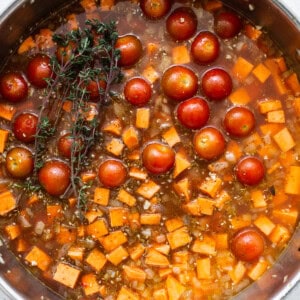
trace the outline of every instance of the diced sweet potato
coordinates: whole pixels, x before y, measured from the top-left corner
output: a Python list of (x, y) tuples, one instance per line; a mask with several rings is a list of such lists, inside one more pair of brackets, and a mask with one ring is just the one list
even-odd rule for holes
[(9, 131), (2, 129), (0, 129), (0, 153), (3, 153), (5, 149), (7, 140), (9, 135)]
[(173, 183), (173, 186), (176, 193), (180, 196), (184, 197), (186, 201), (189, 201), (190, 199), (191, 194), (190, 187), (190, 183), (188, 178), (186, 177), (178, 181)]
[(275, 227), (272, 232), (268, 237), (271, 242), (278, 245), (283, 245), (290, 239), (291, 235), (287, 228), (285, 226), (278, 224)]
[(149, 128), (150, 120), (150, 109), (148, 108), (138, 108), (136, 111), (136, 123), (135, 123), (137, 128), (143, 129), (147, 129)]
[(253, 221), (254, 225), (260, 229), (264, 234), (268, 236), (272, 231), (275, 227), (275, 225), (268, 217), (264, 215), (261, 215)]
[(17, 204), (16, 199), (10, 190), (5, 190), (0, 193), (0, 216), (4, 216), (5, 215), (16, 208)]
[(63, 263), (62, 262), (58, 264), (55, 272), (53, 278), (56, 281), (62, 284), (71, 288), (74, 288), (80, 275), (81, 271), (75, 267), (65, 263)]
[(33, 247), (30, 251), (25, 257), (25, 260), (31, 264), (32, 266), (36, 266), (43, 271), (46, 271), (49, 267), (52, 262), (52, 260), (50, 256), (45, 252), (36, 246), (33, 246)]
[(168, 300), (168, 297), (167, 292), (165, 288), (161, 288), (163, 289), (158, 289), (154, 291), (153, 295), (153, 299), (156, 300)]
[(130, 258), (135, 261), (136, 260), (137, 260), (143, 255), (145, 250), (145, 246), (141, 243), (139, 243), (135, 245), (129, 249)]
[(246, 36), (255, 41), (261, 36), (262, 32), (262, 31), (258, 29), (254, 26), (250, 24), (246, 24), (244, 27), (244, 31)]
[(140, 223), (143, 225), (159, 225), (162, 217), (160, 213), (142, 213), (140, 216)]
[(295, 209), (289, 208), (285, 208), (287, 209), (274, 209), (272, 213), (273, 217), (275, 217), (279, 221), (284, 224), (294, 226), (296, 223), (298, 219), (298, 215), (299, 215), (298, 211)]
[(123, 142), (120, 139), (116, 138), (112, 138), (111, 140), (106, 143), (105, 147), (107, 151), (116, 156), (118, 156), (122, 155), (123, 150), (125, 146)]
[(82, 261), (83, 259), (83, 257), (85, 249), (84, 247), (76, 246), (71, 246), (68, 251), (68, 256), (74, 260)]
[(171, 232), (184, 226), (184, 222), (183, 222), (182, 218), (177, 217), (175, 218), (169, 219), (165, 221), (165, 225), (168, 232)]
[(172, 50), (172, 60), (173, 64), (186, 64), (190, 63), (191, 60), (188, 48), (184, 45), (178, 45), (180, 46), (173, 47)]
[(63, 210), (61, 205), (59, 204), (55, 204), (51, 205), (47, 205), (47, 221), (49, 224), (53, 223), (54, 220), (57, 219), (61, 218), (63, 215)]
[(202, 197), (198, 197), (198, 198), (184, 205), (183, 204), (183, 209), (189, 214), (196, 216), (201, 216), (202, 214), (207, 215), (212, 215), (214, 210), (215, 203), (214, 201), (207, 198)]
[(219, 250), (224, 250), (228, 249), (228, 234), (226, 233), (218, 233), (214, 235), (214, 239), (216, 243), (216, 249)]
[(81, 284), (83, 289), (86, 296), (89, 296), (95, 294), (99, 292), (101, 287), (98, 282), (95, 274), (91, 273), (87, 274), (84, 274), (81, 278)]
[(248, 271), (247, 275), (254, 281), (256, 280), (263, 275), (263, 274), (267, 269), (269, 265), (269, 263), (265, 260), (260, 260)]
[(114, 135), (119, 136), (121, 135), (122, 129), (123, 128), (121, 120), (117, 118), (118, 119), (114, 119), (108, 122), (103, 125), (102, 130), (103, 132), (110, 133)]
[(243, 227), (250, 226), (251, 224), (251, 215), (249, 214), (245, 214), (241, 215), (234, 217), (230, 220), (232, 228), (236, 230), (241, 228)]
[(208, 177), (200, 184), (199, 188), (201, 192), (208, 195), (213, 198), (215, 198), (215, 197), (219, 191), (222, 185), (222, 181), (220, 178), (216, 177)]
[(225, 203), (231, 200), (231, 196), (229, 194), (226, 190), (223, 190), (219, 192), (215, 199), (215, 205), (218, 209), (222, 209), (224, 207)]
[(288, 129), (288, 128), (285, 127), (274, 135), (273, 138), (281, 150), (281, 151), (286, 152), (293, 148), (295, 146), (295, 142), (293, 137)]
[(109, 213), (110, 223), (111, 227), (118, 227), (123, 226), (128, 223), (128, 209), (121, 207), (111, 207), (113, 208), (109, 208)]
[(156, 184), (154, 181), (150, 180), (146, 182), (145, 182), (140, 185), (136, 191), (139, 195), (147, 199), (151, 199), (160, 189), (160, 185)]
[(99, 250), (95, 248), (88, 254), (88, 255), (85, 260), (90, 266), (98, 272), (103, 268), (106, 263), (107, 260), (104, 254)]
[(170, 274), (167, 278), (166, 282), (166, 286), (168, 294), (169, 300), (179, 300), (181, 296), (184, 292), (186, 288), (175, 278), (171, 275)]
[(300, 93), (300, 85), (297, 74), (293, 72), (292, 74), (288, 76), (285, 80), (287, 86), (293, 91), (294, 95), (297, 95), (297, 97)]
[(29, 51), (34, 48), (36, 48), (36, 44), (32, 36), (30, 36), (24, 40), (21, 44), (18, 49), (18, 54), (22, 54)]
[(238, 262), (234, 267), (233, 269), (229, 271), (229, 275), (234, 283), (236, 284), (240, 282), (244, 277), (245, 274), (247, 270), (243, 262), (239, 261)]
[(169, 261), (167, 257), (156, 250), (152, 248), (151, 248), (147, 251), (145, 259), (145, 264), (150, 265), (148, 266), (158, 267), (162, 268), (167, 267), (170, 265)]
[(118, 247), (123, 244), (127, 242), (127, 236), (120, 230), (112, 232), (110, 234), (105, 236), (105, 237), (100, 238), (100, 242), (104, 249), (108, 252), (110, 252)]
[(300, 167), (298, 166), (291, 166), (289, 169), (289, 170), (286, 177), (285, 185), (284, 189), (285, 193), (295, 195), (300, 195), (300, 180), (299, 182), (300, 174)]
[(170, 253), (170, 249), (171, 249), (170, 245), (164, 244), (156, 244), (152, 246), (154, 247), (153, 248), (159, 252), (165, 255), (168, 255)]
[(105, 188), (100, 187), (96, 187), (94, 193), (94, 197), (93, 201), (98, 204), (100, 205), (107, 206), (109, 201), (110, 194), (110, 190)]
[(90, 210), (86, 212), (84, 216), (85, 216), (85, 219), (89, 222), (87, 223), (91, 223), (93, 222), (98, 218), (102, 216), (103, 216), (103, 212), (99, 210)]
[(70, 14), (66, 16), (67, 22), (68, 20), (68, 25), (70, 30), (74, 30), (78, 29), (79, 25), (78, 21), (75, 14)]
[(139, 145), (139, 136), (138, 132), (136, 128), (132, 126), (130, 126), (123, 131), (122, 136), (123, 141), (126, 146), (131, 150), (135, 148)]
[(175, 178), (180, 175), (180, 174), (191, 166), (191, 163), (187, 156), (185, 152), (181, 151), (180, 151), (175, 154), (175, 165), (173, 173), (173, 177)]
[(173, 126), (166, 131), (162, 134), (162, 136), (166, 142), (167, 142), (170, 147), (172, 147), (181, 141), (180, 137), (177, 132), (176, 128)]
[(107, 255), (107, 260), (108, 260), (113, 264), (116, 266), (122, 262), (123, 260), (127, 259), (127, 258), (129, 255), (127, 251), (123, 246), (119, 246), (119, 247), (115, 249), (108, 254)]
[(140, 297), (134, 292), (128, 288), (124, 286), (120, 289), (120, 290), (117, 297), (117, 300), (140, 300)]
[(215, 240), (211, 237), (207, 235), (204, 235), (202, 239), (197, 238), (194, 242), (191, 248), (192, 251), (198, 253), (205, 255), (216, 255), (216, 244)]
[(160, 76), (159, 74), (154, 68), (151, 64), (150, 64), (146, 66), (142, 73), (142, 76), (147, 79), (150, 83), (153, 83), (158, 80)]
[(99, 219), (94, 222), (88, 225), (87, 224), (86, 230), (87, 234), (91, 236), (96, 239), (100, 239), (103, 236), (109, 233), (108, 232), (108, 231), (106, 223), (104, 220), (105, 219)]
[(129, 176), (135, 179), (140, 180), (146, 180), (148, 176), (148, 173), (144, 171), (143, 170), (136, 167), (131, 167), (129, 171)]
[(75, 228), (70, 228), (63, 225), (60, 225), (57, 229), (56, 235), (56, 239), (57, 243), (61, 245), (66, 244), (70, 244), (74, 242), (76, 240), (77, 236), (77, 229)]
[(229, 95), (229, 99), (233, 104), (240, 105), (247, 105), (251, 100), (251, 98), (246, 88), (242, 87), (240, 87), (234, 91)]
[(118, 194), (117, 199), (123, 203), (124, 203), (131, 207), (135, 206), (136, 202), (136, 198), (129, 193), (124, 189), (121, 189)]
[(197, 277), (200, 279), (209, 279), (211, 276), (211, 262), (210, 258), (200, 258), (202, 259), (197, 259), (196, 263), (197, 267)]
[(143, 283), (146, 279), (146, 272), (140, 268), (136, 267), (133, 267), (125, 265), (124, 264), (123, 268), (126, 279), (127, 279), (130, 281), (137, 281)]
[(285, 114), (283, 110), (278, 110), (274, 111), (271, 111), (267, 113), (267, 121), (270, 123), (283, 123), (281, 124), (285, 123)]
[(8, 104), (2, 103), (0, 103), (0, 118), (2, 118), (8, 121), (11, 121), (16, 111), (16, 107), (13, 106)]
[(259, 208), (266, 207), (267, 205), (267, 203), (265, 199), (265, 196), (262, 190), (255, 190), (251, 191), (251, 198), (253, 205), (255, 208)]
[(249, 61), (242, 57), (238, 57), (234, 66), (232, 70), (232, 73), (241, 81), (245, 80), (251, 72), (253, 68), (254, 67), (252, 63), (249, 62)]
[(14, 223), (13, 224), (9, 224), (4, 227), (4, 229), (7, 235), (10, 240), (13, 240), (20, 236), (21, 232), (21, 229), (19, 225)]
[(261, 63), (255, 67), (252, 72), (258, 80), (262, 83), (263, 83), (268, 79), (271, 74), (270, 70), (262, 63)]
[(176, 249), (182, 246), (184, 246), (190, 243), (192, 239), (186, 226), (180, 228), (168, 233), (167, 236), (168, 241), (170, 245), (171, 249)]
[(280, 100), (274, 99), (266, 99), (268, 100), (263, 100), (258, 102), (258, 106), (260, 113), (265, 114), (272, 111), (281, 110), (282, 108), (282, 104)]

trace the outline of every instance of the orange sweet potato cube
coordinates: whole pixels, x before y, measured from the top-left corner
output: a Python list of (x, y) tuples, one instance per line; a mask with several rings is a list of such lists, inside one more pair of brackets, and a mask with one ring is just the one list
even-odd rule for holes
[(73, 288), (74, 288), (80, 275), (81, 271), (75, 267), (70, 265), (66, 263), (62, 263), (62, 262), (58, 264), (55, 272), (53, 278), (56, 281), (68, 287)]
[(94, 269), (98, 272), (103, 268), (106, 263), (107, 260), (105, 256), (102, 252), (95, 248), (94, 248), (87, 256), (85, 261)]
[(32, 266), (36, 266), (43, 271), (46, 271), (51, 263), (52, 261), (51, 257), (45, 252), (36, 246), (33, 246), (33, 247), (27, 255), (26, 254), (25, 260), (31, 264)]

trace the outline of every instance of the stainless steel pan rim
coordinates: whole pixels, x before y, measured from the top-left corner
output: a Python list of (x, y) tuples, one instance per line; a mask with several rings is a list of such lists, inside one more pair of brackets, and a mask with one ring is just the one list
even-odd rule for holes
[[(290, 62), (293, 68), (300, 74), (300, 21), (281, 3), (277, 0), (222, 0), (228, 5), (238, 10), (256, 24), (263, 26), (278, 43), (285, 54), (291, 58)], [(234, 297), (234, 299), (250, 299), (255, 296), (258, 299), (283, 299), (289, 292), (300, 280), (300, 229), (299, 225), (289, 244), (274, 266), (269, 270), (256, 282), (248, 287), (241, 293)], [(70, 4), (71, 1), (63, 0), (53, 0), (49, 1), (37, 0), (17, 0), (5, 10), (0, 17), (0, 38), (1, 42), (0, 53), (1, 63), (10, 54), (9, 49), (13, 49), (21, 37), (22, 38), (32, 30), (39, 21), (44, 19), (58, 7), (63, 5)], [(14, 299), (18, 300), (27, 299), (62, 299), (56, 293), (50, 290), (24, 269), (19, 262), (3, 243), (0, 247), (0, 289), (8, 299)], [(16, 267), (20, 272), (17, 281), (13, 282), (8, 279), (9, 270)]]

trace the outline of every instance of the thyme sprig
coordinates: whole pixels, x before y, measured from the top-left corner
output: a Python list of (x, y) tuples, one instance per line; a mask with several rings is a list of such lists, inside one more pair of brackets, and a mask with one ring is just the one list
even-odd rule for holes
[[(112, 84), (120, 82), (122, 78), (122, 74), (118, 64), (120, 53), (115, 47), (118, 36), (115, 22), (105, 23), (94, 20), (87, 20), (85, 28), (71, 31), (66, 34), (56, 34), (52, 38), (62, 52), (60, 61), (56, 56), (51, 57), (51, 67), (54, 75), (47, 79), (48, 86), (40, 110), (38, 118), (38, 127), (35, 142), (35, 159), (34, 176), (37, 177), (38, 171), (42, 166), (45, 158), (48, 154), (48, 142), (56, 133), (63, 117), (68, 120), (71, 136), (74, 141), (71, 151), (70, 165), (71, 173), (70, 185), (62, 197), (72, 196), (77, 198), (77, 206), (80, 211), (84, 211), (87, 203), (89, 185), (83, 183), (80, 177), (80, 173), (89, 163), (88, 156), (91, 149), (95, 144), (99, 136), (98, 130), (103, 106), (111, 101), (110, 92)], [(87, 88), (89, 81), (94, 81), (98, 84), (99, 96), (98, 102), (92, 104), (88, 101), (90, 96)], [(62, 109), (66, 101), (71, 101), (71, 110), (67, 115)], [(99, 86), (100, 80), (105, 82), (105, 88)], [(90, 109), (94, 110), (94, 117)]]

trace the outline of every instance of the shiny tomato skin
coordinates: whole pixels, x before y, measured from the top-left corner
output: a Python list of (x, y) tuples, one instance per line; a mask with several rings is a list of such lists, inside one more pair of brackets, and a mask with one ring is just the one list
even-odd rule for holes
[(202, 128), (206, 124), (209, 119), (210, 113), (209, 105), (208, 105), (207, 101), (202, 98), (198, 97), (194, 97), (180, 103), (177, 108), (177, 117), (181, 124), (190, 129), (198, 129)]
[(47, 87), (47, 81), (44, 79), (50, 78), (52, 75), (52, 70), (50, 64), (50, 59), (48, 56), (44, 55), (35, 55), (30, 61), (27, 67), (27, 77), (30, 83), (34, 85), (35, 87), (39, 88), (43, 88)]
[(105, 81), (106, 80), (99, 80), (98, 82), (93, 80), (92, 80), (87, 84), (86, 89), (89, 94), (89, 100), (96, 102), (101, 99), (101, 95), (103, 95), (107, 85)]
[(202, 90), (205, 95), (211, 100), (216, 101), (220, 101), (224, 99), (230, 95), (232, 90), (232, 81), (231, 77), (224, 69), (218, 68), (213, 68), (204, 73), (202, 77)]
[(185, 7), (179, 7), (172, 12), (167, 19), (166, 24), (166, 28), (171, 37), (175, 40), (180, 41), (188, 40), (190, 38), (194, 35), (197, 29), (197, 25), (198, 23), (197, 18), (194, 12), (191, 8)]
[(3, 98), (8, 101), (14, 103), (19, 102), (23, 100), (27, 97), (28, 93), (28, 85), (26, 81), (22, 75), (20, 73), (16, 72), (11, 72), (3, 75), (0, 79), (0, 92)]
[(242, 22), (238, 15), (236, 13), (227, 11), (229, 12), (222, 12), (219, 14), (215, 16), (214, 25), (214, 29), (216, 33), (220, 38), (225, 39), (229, 39), (235, 37), (241, 30), (242, 26)]
[(141, 0), (140, 3), (140, 5), (141, 9), (146, 17), (150, 19), (159, 19), (163, 17), (170, 11), (171, 7), (171, 0)]
[(127, 177), (127, 172), (126, 168), (122, 162), (118, 160), (113, 159), (109, 159), (105, 161), (99, 166), (98, 172), (98, 176), (99, 180), (105, 187), (112, 188), (118, 187), (122, 185), (125, 181)]
[(60, 155), (66, 158), (71, 158), (72, 148), (73, 146), (74, 148), (74, 153), (75, 155), (82, 151), (83, 145), (83, 141), (78, 138), (76, 138), (76, 144), (74, 144), (75, 142), (74, 136), (73, 138), (70, 133), (66, 133), (59, 138), (57, 143), (57, 147)]
[(245, 107), (240, 107), (236, 106), (227, 111), (225, 115), (223, 123), (225, 129), (231, 136), (236, 137), (238, 138), (247, 136), (251, 133), (255, 126), (255, 117), (252, 111), (249, 109)]
[(219, 41), (216, 35), (213, 33), (209, 31), (202, 31), (195, 37), (191, 45), (191, 54), (195, 62), (202, 65), (204, 64), (208, 64), (213, 62), (218, 58), (220, 50), (220, 46)]
[(15, 119), (12, 126), (12, 130), (16, 138), (21, 141), (26, 143), (30, 143), (34, 141), (35, 139), (35, 135), (37, 130), (38, 118), (35, 114), (29, 113), (20, 113)]
[(259, 257), (263, 254), (265, 247), (265, 240), (262, 234), (255, 229), (250, 227), (247, 227), (242, 229), (235, 233), (231, 240), (231, 248), (232, 252), (237, 259), (242, 261), (251, 262), (259, 259)]
[(265, 175), (265, 170), (263, 162), (258, 158), (254, 156), (247, 156), (242, 158), (238, 161), (238, 162), (235, 168), (236, 176), (239, 182), (246, 185), (253, 186), (259, 184), (263, 179)]
[(130, 103), (137, 106), (142, 106), (148, 103), (152, 95), (152, 90), (150, 85), (149, 82), (144, 79), (140, 77), (135, 77), (126, 82), (124, 89), (124, 95), (126, 100)]
[(142, 156), (142, 161), (144, 166), (150, 173), (158, 175), (158, 174), (162, 174), (168, 172), (173, 166), (175, 162), (175, 154), (172, 148), (171, 148), (167, 145), (157, 142), (152, 142), (154, 143), (150, 143), (143, 149)]
[(222, 133), (216, 128), (211, 126), (208, 126), (201, 129), (195, 133), (193, 141), (194, 148), (198, 156), (206, 160), (212, 160), (217, 158), (222, 154), (224, 153), (226, 145), (226, 142), (224, 137)]
[(11, 176), (15, 178), (22, 179), (27, 177), (32, 173), (34, 166), (34, 162), (32, 152), (27, 149), (23, 147), (16, 147), (9, 150), (6, 156), (6, 168), (8, 172)]
[(129, 35), (120, 36), (117, 40), (115, 46), (115, 48), (119, 50), (120, 51), (120, 55), (119, 64), (121, 67), (129, 67), (137, 63), (140, 59), (142, 55), (143, 50), (141, 41), (138, 37), (134, 35), (128, 34)]
[(39, 171), (38, 175), (38, 179), (41, 185), (49, 195), (54, 196), (61, 196), (66, 190), (70, 183), (70, 177), (71, 173), (70, 168), (67, 164), (61, 161), (57, 160), (52, 160), (46, 162)]
[(168, 68), (164, 73), (162, 77), (161, 84), (164, 94), (169, 98), (176, 101), (182, 101), (192, 97), (197, 93), (198, 87), (198, 78), (195, 73), (195, 72), (188, 68), (184, 66), (179, 65), (175, 65)]

